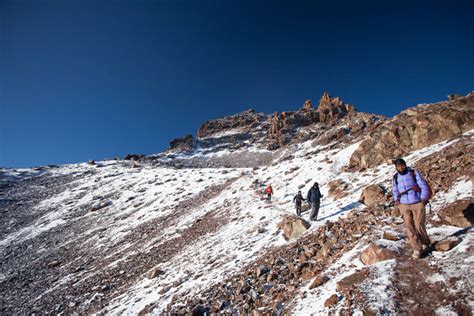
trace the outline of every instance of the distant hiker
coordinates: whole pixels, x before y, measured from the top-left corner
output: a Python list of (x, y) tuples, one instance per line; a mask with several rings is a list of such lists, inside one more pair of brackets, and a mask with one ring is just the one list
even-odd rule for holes
[(265, 192), (267, 195), (267, 200), (270, 201), (271, 201), (271, 197), (273, 193), (273, 190), (271, 185), (269, 184), (265, 190)]
[(318, 214), (320, 206), (320, 200), (322, 197), (321, 192), (320, 194), (319, 186), (317, 182), (316, 181), (308, 192), (306, 198), (307, 202), (311, 204), (312, 210), (310, 216), (310, 220), (312, 221), (316, 221), (317, 219)]
[(258, 179), (255, 179), (253, 182), (255, 189), (256, 191), (259, 187), (259, 183)]
[(296, 214), (299, 216), (301, 216), (302, 201), (304, 201), (305, 200), (302, 195), (301, 191), (298, 191), (297, 195), (293, 198), (293, 202), (295, 203), (296, 207)]
[(404, 221), (409, 242), (414, 250), (412, 257), (415, 259), (419, 259), (423, 250), (423, 245), (430, 247), (430, 240), (427, 233), (425, 225), (426, 215), (425, 205), (430, 197), (431, 191), (426, 181), (417, 170), (407, 167), (406, 163), (403, 159), (399, 158), (394, 161), (394, 163), (397, 173), (393, 176), (392, 181), (393, 195), (396, 205), (399, 209)]

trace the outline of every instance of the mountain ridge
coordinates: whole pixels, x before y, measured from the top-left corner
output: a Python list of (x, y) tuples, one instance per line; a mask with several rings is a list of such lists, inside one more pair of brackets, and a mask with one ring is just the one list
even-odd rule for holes
[[(414, 106), (391, 118), (357, 112), (339, 99), (324, 95), (318, 107), (328, 111), (323, 115), (307, 101), (300, 110), (262, 116), (252, 110), (202, 124), (197, 139), (185, 137), (166, 151), (149, 156), (131, 155), (126, 159), (91, 161), (87, 163), (20, 169), (0, 168), (0, 204), (2, 211), (0, 250), (3, 258), (0, 273), (1, 312), (5, 314), (40, 313), (77, 315), (172, 314), (191, 314), (218, 313), (264, 315), (300, 314), (375, 313), (416, 314), (425, 311), (434, 314), (470, 314), (474, 308), (472, 293), (472, 252), (474, 241), (472, 230), (472, 186), (474, 93), (436, 103)], [(390, 179), (394, 172), (391, 159), (400, 155), (423, 173), (436, 192), (432, 201), (433, 212), (428, 214), (428, 232), (438, 246), (427, 258), (417, 261), (410, 260), (402, 221), (396, 214), (390, 194)], [(314, 181), (319, 182), (324, 196), (319, 220), (308, 226), (309, 214), (304, 210), (301, 219), (294, 215), (293, 196), (298, 190), (307, 191)], [(271, 204), (263, 199), (263, 184), (272, 184), (275, 194)], [(418, 295), (426, 286), (434, 289), (430, 295)], [(417, 273), (403, 274), (409, 268)]]

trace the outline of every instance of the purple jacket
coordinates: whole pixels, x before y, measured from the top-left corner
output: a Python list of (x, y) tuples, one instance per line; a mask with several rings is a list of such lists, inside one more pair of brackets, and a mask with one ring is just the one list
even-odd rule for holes
[[(407, 173), (404, 175), (398, 174), (397, 178), (398, 186), (395, 182), (395, 177), (392, 178), (392, 182), (393, 194), (394, 200), (400, 200), (400, 204), (415, 204), (428, 199), (429, 192), (428, 191), (428, 186), (425, 180), (417, 170), (415, 170), (416, 179), (416, 183), (415, 182), (411, 173), (412, 168), (407, 168)], [(418, 185), (422, 192), (417, 192), (411, 188), (416, 184)], [(406, 192), (405, 195), (401, 193)]]

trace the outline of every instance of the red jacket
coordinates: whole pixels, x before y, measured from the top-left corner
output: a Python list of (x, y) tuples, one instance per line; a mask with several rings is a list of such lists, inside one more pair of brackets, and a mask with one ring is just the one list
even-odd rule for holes
[(265, 191), (266, 193), (271, 195), (272, 193), (273, 195), (273, 190), (271, 186), (268, 186)]

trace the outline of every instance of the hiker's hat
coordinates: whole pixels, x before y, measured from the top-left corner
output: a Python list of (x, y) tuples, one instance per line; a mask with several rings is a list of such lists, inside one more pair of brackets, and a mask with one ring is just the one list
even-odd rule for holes
[(402, 165), (406, 166), (406, 164), (405, 160), (401, 158), (398, 158), (396, 159), (392, 162), (396, 165)]

